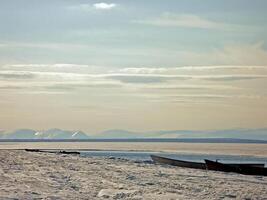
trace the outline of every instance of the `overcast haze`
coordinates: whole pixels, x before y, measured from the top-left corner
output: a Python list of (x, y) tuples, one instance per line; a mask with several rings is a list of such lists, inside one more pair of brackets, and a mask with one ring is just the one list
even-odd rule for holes
[(0, 2), (0, 118), (2, 130), (11, 130), (19, 128), (30, 128), (39, 130), (57, 127), (63, 129), (78, 130), (93, 133), (116, 128), (136, 131), (167, 130), (179, 130), (183, 129), (194, 130), (243, 128), (267, 128), (267, 23), (267, 0), (202, 0), (123, 0), (106, 1), (56, 0), (9, 0)]

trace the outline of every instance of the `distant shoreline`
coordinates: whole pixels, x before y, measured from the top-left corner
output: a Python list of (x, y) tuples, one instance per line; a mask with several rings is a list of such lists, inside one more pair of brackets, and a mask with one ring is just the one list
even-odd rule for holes
[(172, 143), (226, 143), (247, 144), (267, 144), (267, 140), (256, 140), (248, 139), (228, 138), (144, 138), (116, 139), (111, 139), (113, 138), (107, 139), (100, 139), (96, 138), (94, 139), (0, 139), (0, 143), (7, 142), (138, 142), (151, 143), (155, 142)]

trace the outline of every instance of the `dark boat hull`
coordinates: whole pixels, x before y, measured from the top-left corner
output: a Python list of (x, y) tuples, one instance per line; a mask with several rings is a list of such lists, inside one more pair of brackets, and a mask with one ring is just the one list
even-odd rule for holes
[(267, 168), (261, 167), (256, 167), (252, 165), (253, 166), (249, 166), (249, 164), (235, 165), (229, 165), (218, 162), (211, 161), (209, 160), (205, 160), (206, 165), (208, 170), (222, 171), (225, 172), (232, 172), (247, 175), (254, 175), (267, 176)]
[(267, 176), (267, 168), (263, 168), (251, 167), (245, 167), (241, 166), (240, 168), (241, 172), (241, 174), (248, 175), (254, 175)]
[(46, 150), (32, 149), (25, 149), (25, 151), (30, 152), (34, 152), (47, 153), (62, 154), (66, 154), (79, 155), (80, 153), (81, 152), (71, 151), (64, 151), (66, 150), (60, 151), (52, 151)]
[[(151, 155), (152, 160), (156, 163), (165, 164), (181, 167), (199, 169), (207, 169), (207, 167), (205, 163), (198, 162), (194, 162), (179, 160), (169, 158), (153, 155)], [(239, 169), (239, 167), (243, 166), (244, 167), (249, 167), (251, 166), (260, 168), (264, 168), (264, 164), (249, 164), (251, 163), (243, 164), (237, 164), (234, 163), (230, 164), (223, 164), (226, 165), (225, 171), (235, 171)]]
[(229, 172), (233, 172), (240, 173), (240, 170), (238, 166), (228, 165), (221, 163), (216, 161), (216, 162), (209, 160), (205, 160), (206, 166), (208, 170), (218, 171)]
[(69, 154), (76, 155), (80, 155), (80, 152), (72, 151), (59, 151), (60, 154)]
[(174, 166), (189, 168), (200, 169), (206, 169), (206, 167), (205, 163), (192, 162), (179, 160), (167, 158), (159, 156), (151, 155), (152, 160), (157, 163), (164, 164), (166, 164)]

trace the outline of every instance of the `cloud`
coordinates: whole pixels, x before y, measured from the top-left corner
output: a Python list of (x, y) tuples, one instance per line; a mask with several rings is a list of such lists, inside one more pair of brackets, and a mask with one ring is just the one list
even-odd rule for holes
[(148, 83), (158, 83), (167, 81), (169, 79), (175, 78), (171, 76), (170, 77), (164, 76), (156, 76), (138, 75), (107, 75), (106, 78), (110, 79), (117, 80), (124, 83), (139, 83), (143, 84)]
[[(220, 81), (237, 81), (241, 80), (262, 79), (266, 79), (267, 75), (266, 71), (267, 67), (263, 66), (212, 66), (194, 67), (190, 67), (164, 68), (126, 68), (118, 70), (121, 73), (114, 73), (115, 71), (109, 74), (101, 75), (104, 77), (116, 80), (127, 83), (148, 83), (165, 82), (171, 80), (188, 80), (193, 79), (197, 80)], [(222, 70), (222, 71), (211, 73), (212, 70)]]
[(88, 48), (88, 45), (84, 44), (64, 43), (55, 43), (45, 42), (47, 43), (39, 42), (28, 42), (12, 41), (14, 42), (6, 41), (8, 42), (4, 42), (0, 43), (0, 48), (32, 48), (37, 49), (35, 48), (42, 49), (60, 50), (73, 49), (79, 50), (83, 50), (84, 48)]
[(110, 10), (116, 7), (117, 5), (113, 3), (110, 4), (102, 2), (103, 3), (96, 3), (93, 5), (95, 9), (100, 10)]
[(150, 67), (152, 68), (147, 67), (133, 68), (124, 68), (119, 70), (120, 72), (125, 73), (129, 73), (140, 74), (138, 73), (145, 74), (154, 74), (154, 73), (158, 74), (165, 73), (169, 73), (185, 71), (204, 71), (223, 70), (267, 70), (267, 66), (237, 66), (224, 65), (220, 66), (191, 66), (171, 67), (164, 67), (166, 68), (160, 67), (156, 68)]
[[(173, 100), (178, 100), (181, 102), (189, 99), (195, 101), (204, 99), (210, 101), (217, 101), (221, 99), (230, 99), (232, 94), (236, 95), (235, 99), (240, 98), (240, 95), (265, 95), (266, 93), (263, 84), (267, 79), (267, 71), (265, 66), (188, 66), (171, 68), (167, 67), (137, 68), (104, 68), (97, 71), (87, 65), (69, 64), (62, 64), (28, 64), (4, 65), (2, 69), (0, 67), (0, 84), (2, 91), (22, 93), (54, 94), (58, 92), (62, 94), (96, 93), (96, 96), (106, 94), (112, 91), (112, 95), (117, 96), (121, 94), (130, 97), (131, 94), (140, 99), (150, 100), (154, 98), (152, 94), (169, 102)], [(180, 96), (173, 99), (167, 98), (166, 95), (174, 95), (180, 94)], [(242, 99), (249, 100), (253, 98), (242, 96)], [(148, 93), (147, 97), (141, 96)]]
[[(173, 72), (171, 68), (166, 68), (165, 70), (161, 69), (166, 72), (164, 73), (115, 73), (114, 71), (111, 73), (98, 73), (82, 72), (78, 71), (74, 72), (65, 72), (64, 68), (61, 72), (45, 71), (46, 72), (40, 71), (0, 71), (0, 77), (7, 79), (32, 79), (37, 77), (43, 80), (74, 81), (84, 81), (105, 82), (111, 79), (112, 80), (119, 81), (123, 83), (133, 83), (131, 84), (140, 83), (161, 83), (166, 82), (172, 80), (180, 81), (193, 79), (197, 80), (220, 81), (236, 81), (240, 80), (261, 79), (267, 79), (267, 74), (259, 74), (253, 73), (246, 74), (238, 73), (228, 74), (230, 73), (222, 74), (215, 74), (207, 73), (203, 74), (191, 73), (187, 73)], [(130, 70), (126, 70), (127, 72)]]
[(193, 84), (181, 84), (177, 85), (167, 84), (166, 85), (148, 86), (143, 87), (147, 89), (148, 89), (163, 90), (185, 90), (189, 91), (192, 90), (237, 90), (241, 89), (238, 87), (223, 85), (213, 85)]
[[(112, 96), (112, 98), (125, 99), (130, 102), (139, 101), (161, 103), (161, 102), (178, 104), (181, 103), (187, 105), (194, 104), (204, 104), (215, 103), (221, 104), (237, 105), (239, 101), (251, 103), (257, 101), (262, 102), (266, 97), (266, 91), (263, 84), (267, 79), (267, 72), (265, 66), (189, 66), (170, 68), (166, 67), (156, 68), (157, 67), (149, 68), (108, 68), (98, 71), (91, 71), (90, 66), (73, 64), (66, 64), (30, 64), (4, 65), (5, 70), (0, 68), (0, 90), (4, 93), (8, 93), (9, 95), (24, 94), (54, 95), (59, 94), (66, 95), (71, 94), (85, 96), (89, 95), (97, 99), (104, 96)], [(49, 71), (42, 71), (44, 67)], [(87, 70), (81, 72), (81, 68)], [(54, 67), (58, 71), (53, 71)], [(69, 72), (70, 67), (73, 71)]]
[(90, 65), (80, 64), (58, 63), (59, 64), (44, 64), (38, 63), (40, 64), (8, 64), (0, 65), (0, 72), (8, 71), (16, 73), (17, 70), (17, 72), (26, 73), (33, 73), (39, 76), (51, 76), (65, 77), (69, 79), (72, 76), (76, 78), (79, 76), (82, 78), (86, 75), (88, 76), (89, 74), (93, 75), (95, 74), (99, 74), (103, 73), (107, 71), (107, 67), (101, 66)]
[(178, 75), (151, 74), (104, 74), (100, 75), (88, 75), (89, 77), (109, 79), (115, 80), (119, 81), (123, 83), (136, 84), (149, 84), (162, 83), (167, 82), (173, 80), (179, 81), (194, 80), (218, 81), (239, 81), (243, 80), (262, 79), (267, 79), (267, 75), (250, 74), (246, 75), (242, 74), (218, 75), (182, 75), (176, 74)]
[(19, 90), (23, 90), (28, 92), (32, 91), (33, 92), (37, 92), (39, 91), (43, 93), (47, 91), (48, 92), (71, 92), (76, 90), (85, 89), (117, 89), (122, 87), (122, 83), (111, 82), (105, 81), (107, 82), (95, 82), (90, 80), (82, 82), (73, 82), (69, 81), (61, 82), (56, 82), (55, 80), (51, 79), (50, 81), (46, 81), (36, 80), (33, 82), (28, 81), (26, 82), (28, 83), (19, 81), (17, 83), (16, 81), (8, 82), (1, 81), (0, 84), (0, 90), (13, 91)]
[(165, 103), (175, 103), (173, 104), (179, 103), (186, 104), (191, 106), (193, 104), (218, 104), (226, 106), (232, 106), (234, 105), (232, 101), (233, 100), (252, 100), (256, 101), (267, 97), (263, 95), (238, 94), (233, 94), (235, 93), (228, 94), (220, 93), (222, 94), (208, 93), (203, 93), (201, 92), (197, 93), (193, 92), (195, 93), (189, 93), (173, 95), (166, 95), (162, 94), (157, 96), (148, 96), (148, 100), (152, 102)]
[(223, 70), (267, 70), (267, 66), (240, 66), (223, 65), (219, 66), (188, 66), (178, 67), (174, 69), (177, 70), (193, 71), (206, 71)]
[(245, 75), (239, 74), (241, 75), (226, 75), (210, 76), (206, 76), (200, 77), (206, 80), (213, 81), (237, 81), (244, 80), (261, 79), (266, 79), (267, 77), (267, 75), (259, 75), (253, 74), (249, 75)]
[(232, 45), (228, 45), (226, 46), (221, 50), (214, 51), (210, 56), (212, 56), (219, 60), (230, 63), (233, 63), (239, 65), (263, 65), (267, 66), (267, 52), (265, 48), (264, 49), (265, 42), (263, 41), (259, 41), (259, 42), (252, 44)]
[(98, 10), (102, 11), (106, 11), (111, 10), (117, 7), (117, 4), (113, 3), (109, 3), (101, 2), (100, 3), (90, 4), (81, 4), (68, 7), (68, 9), (73, 10), (90, 11)]
[(81, 71), (88, 70), (92, 70), (92, 71), (97, 68), (96, 67), (87, 65), (71, 64), (5, 64), (7, 65), (0, 66), (0, 70), (11, 70), (15, 71), (15, 70), (19, 71), (24, 70), (22, 71), (37, 72), (39, 71), (44, 72), (62, 72), (60, 71), (68, 72)]
[(9, 79), (32, 79), (36, 77), (33, 73), (29, 72), (25, 72), (11, 71), (0, 71), (0, 78)]
[(235, 26), (233, 25), (221, 23), (206, 19), (196, 15), (186, 14), (178, 15), (180, 14), (167, 13), (163, 13), (161, 16), (153, 19), (139, 20), (135, 20), (134, 23), (137, 23), (149, 25), (167, 27), (176, 27), (193, 28), (210, 29), (227, 30), (231, 30), (235, 28)]
[(196, 99), (194, 98), (199, 99), (197, 98), (206, 99), (217, 99), (234, 98), (246, 98), (253, 99), (258, 98), (256, 99), (260, 98), (260, 96), (252, 95), (229, 95), (213, 94), (180, 94), (172, 97), (175, 98), (185, 98)]
[(25, 88), (26, 87), (16, 86), (11, 85), (8, 85), (4, 86), (0, 86), (0, 90), (20, 90)]
[(71, 64), (66, 64), (62, 63), (64, 64), (20, 64), (6, 65), (1, 68), (29, 68), (27, 67), (32, 68), (45, 68), (49, 67), (56, 68), (74, 68), (89, 67), (88, 65)]
[(166, 82), (170, 80), (187, 80), (194, 79), (199, 80), (220, 81), (235, 81), (239, 80), (260, 79), (266, 79), (267, 75), (255, 74), (243, 74), (211, 75), (183, 75), (175, 74), (171, 75), (161, 74), (102, 74), (98, 75), (88, 75), (88, 77), (100, 78), (116, 80), (120, 81), (124, 83), (157, 83)]
[(63, 95), (68, 93), (64, 91), (51, 91), (39, 90), (37, 91), (28, 91), (23, 93), (26, 94), (32, 94), (36, 95), (34, 94), (39, 95), (56, 95), (54, 96), (59, 95)]
[(238, 101), (242, 99), (245, 100), (252, 100), (256, 101), (267, 96), (255, 95), (250, 95), (244, 94), (238, 95), (240, 94), (235, 95), (235, 94), (230, 95), (220, 94), (206, 94), (201, 93), (199, 94), (182, 94), (171, 96), (162, 97), (157, 99), (158, 102), (165, 102), (177, 104), (191, 105), (194, 104), (209, 104), (207, 105), (213, 104), (217, 104), (221, 106), (234, 106), (236, 105), (232, 103), (232, 100), (238, 100)]
[(102, 83), (93, 83), (95, 82), (89, 83), (86, 82), (82, 83), (70, 83), (66, 82), (68, 83), (52, 84), (51, 84), (47, 86), (42, 88), (49, 90), (59, 90), (67, 91), (80, 89), (97, 88), (101, 89), (108, 88), (108, 89), (113, 88), (121, 88), (122, 85), (117, 83), (110, 83), (106, 82)]

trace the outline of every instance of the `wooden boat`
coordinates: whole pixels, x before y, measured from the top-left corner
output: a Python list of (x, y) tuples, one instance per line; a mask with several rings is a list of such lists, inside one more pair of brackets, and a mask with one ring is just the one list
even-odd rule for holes
[(209, 160), (207, 160), (205, 159), (206, 166), (208, 170), (218, 171), (229, 172), (233, 172), (240, 173), (240, 169), (239, 166), (231, 165), (224, 164), (217, 161), (216, 162)]
[(81, 152), (71, 151), (64, 151), (66, 150), (58, 151), (52, 151), (46, 150), (32, 149), (25, 149), (25, 151), (30, 152), (34, 152), (49, 153), (62, 154), (66, 154), (79, 155), (80, 153)]
[(262, 167), (261, 163), (259, 167), (258, 166), (257, 168), (258, 164), (240, 164), (236, 165), (230, 164), (224, 164), (217, 161), (205, 160), (206, 165), (208, 170), (222, 171), (225, 172), (233, 172), (242, 174), (247, 175), (254, 175), (267, 176), (267, 168), (263, 167)]
[(263, 176), (267, 176), (267, 168), (251, 167), (242, 166), (240, 167), (241, 173), (241, 174), (248, 175), (256, 175)]
[[(207, 169), (206, 163), (185, 161), (181, 160), (173, 159), (159, 156), (153, 155), (151, 155), (151, 158), (155, 163), (166, 164), (174, 166), (189, 168), (200, 169)], [(244, 167), (248, 166), (259, 167), (263, 168), (264, 166), (264, 164), (257, 164), (252, 163), (240, 164), (231, 163), (233, 164), (224, 164), (228, 166), (229, 166), (230, 169), (233, 170), (232, 168), (237, 168), (241, 166), (245, 166)], [(229, 172), (229, 169), (228, 170)]]
[(222, 163), (230, 166), (243, 167), (251, 167), (264, 168), (265, 164), (261, 163), (237, 163), (239, 164), (231, 163)]
[(66, 154), (79, 155), (80, 153), (81, 152), (71, 151), (59, 151), (60, 154)]
[(189, 168), (200, 169), (206, 169), (206, 167), (205, 163), (195, 162), (185, 161), (179, 160), (168, 158), (163, 157), (154, 155), (151, 155), (151, 158), (154, 162), (162, 164), (166, 164), (174, 166)]
[(40, 152), (40, 150), (38, 149), (25, 149), (25, 151), (30, 152)]

